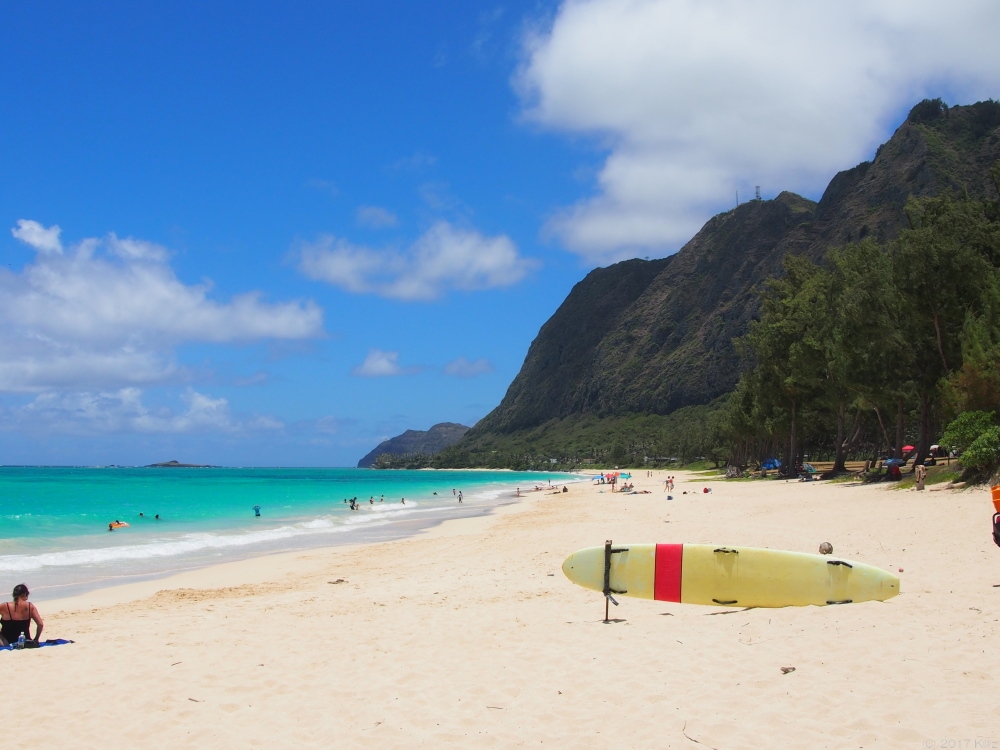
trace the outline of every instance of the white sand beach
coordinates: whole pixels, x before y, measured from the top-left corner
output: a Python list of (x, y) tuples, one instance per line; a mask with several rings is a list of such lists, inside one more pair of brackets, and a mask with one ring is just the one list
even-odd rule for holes
[[(991, 504), (984, 490), (920, 492), (824, 483), (708, 481), (680, 473), (672, 502), (663, 491), (664, 472), (635, 471), (634, 484), (650, 495), (611, 495), (609, 488), (575, 484), (568, 493), (535, 493), (489, 517), (449, 522), (417, 537), (385, 543), (283, 554), (193, 571), (167, 579), (104, 589), (59, 602), (40, 602), (46, 637), (74, 639), (73, 645), (0, 655), (9, 691), (5, 738), (23, 747), (305, 747), (520, 746), (702, 748), (854, 748), (995, 747), (1000, 740), (1000, 554), (990, 537)], [(835, 554), (901, 572), (902, 594), (893, 600), (843, 606), (747, 610), (623, 599), (605, 625), (603, 597), (568, 583), (559, 568), (567, 553), (605, 541), (626, 542), (711, 542), (814, 552), (823, 540), (833, 543)]]

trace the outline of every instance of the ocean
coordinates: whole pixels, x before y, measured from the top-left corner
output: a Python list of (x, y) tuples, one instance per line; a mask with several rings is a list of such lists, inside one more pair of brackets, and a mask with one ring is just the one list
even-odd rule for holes
[[(406, 536), (447, 519), (481, 515), (502, 504), (514, 502), (513, 490), (579, 480), (577, 476), (558, 473), (491, 471), (382, 471), (367, 469), (241, 468), (126, 468), (0, 467), (0, 597), (17, 583), (27, 583), (35, 600), (54, 599), (97, 587), (157, 576), (191, 568), (281, 551), (341, 544), (380, 541)], [(130, 525), (108, 532), (108, 524), (117, 519)], [(353, 512), (344, 500), (358, 497), (359, 509)], [(464, 493), (464, 503), (458, 503), (457, 491)], [(254, 505), (260, 506), (261, 517), (254, 516)]]

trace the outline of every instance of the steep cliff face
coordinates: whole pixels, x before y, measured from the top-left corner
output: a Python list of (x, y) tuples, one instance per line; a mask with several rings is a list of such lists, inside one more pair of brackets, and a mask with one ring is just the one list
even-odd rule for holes
[(906, 224), (904, 205), (910, 196), (930, 196), (947, 192), (983, 195), (996, 190), (988, 178), (989, 167), (1000, 158), (1000, 103), (989, 102), (949, 109), (927, 100), (919, 104), (872, 160), (835, 175), (818, 204), (786, 191), (769, 201), (752, 201), (713, 218), (674, 256), (654, 261), (632, 260), (590, 272), (574, 289), (531, 344), (525, 362), (500, 405), (469, 432), (466, 441), (492, 433), (510, 433), (574, 414), (606, 416), (636, 413), (667, 414), (686, 405), (704, 404), (732, 389), (739, 376), (739, 358), (732, 342), (757, 314), (755, 287), (778, 273), (787, 252), (821, 259), (831, 248), (868, 237), (883, 242), (894, 238)]

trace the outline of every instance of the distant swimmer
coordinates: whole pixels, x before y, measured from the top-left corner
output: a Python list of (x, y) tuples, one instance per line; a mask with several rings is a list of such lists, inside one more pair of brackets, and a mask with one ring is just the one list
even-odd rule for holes
[(255, 515), (255, 517), (260, 517), (261, 515), (260, 511), (261, 509), (259, 505), (254, 505), (253, 508)]
[(463, 495), (462, 491), (459, 491), (458, 494), (458, 499), (460, 503), (463, 502)]
[(114, 530), (114, 525), (113, 523), (109, 523), (108, 527), (108, 531), (111, 532), (115, 531)]
[(155, 520), (161, 520), (159, 514), (156, 514), (154, 517)]
[(401, 498), (401, 504), (405, 504), (405, 498)]
[(144, 516), (143, 512), (139, 512), (138, 515), (140, 517), (144, 517)]
[(435, 490), (432, 494), (436, 496), (437, 494), (438, 496), (438, 494)]
[(380, 503), (383, 502), (384, 502), (384, 495), (380, 496)]

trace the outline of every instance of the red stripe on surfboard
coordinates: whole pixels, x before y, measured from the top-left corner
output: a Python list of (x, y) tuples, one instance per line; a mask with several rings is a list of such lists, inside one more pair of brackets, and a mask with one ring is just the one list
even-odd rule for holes
[(677, 602), (681, 601), (682, 562), (683, 558), (683, 544), (657, 544), (655, 556), (654, 591), (654, 600)]

